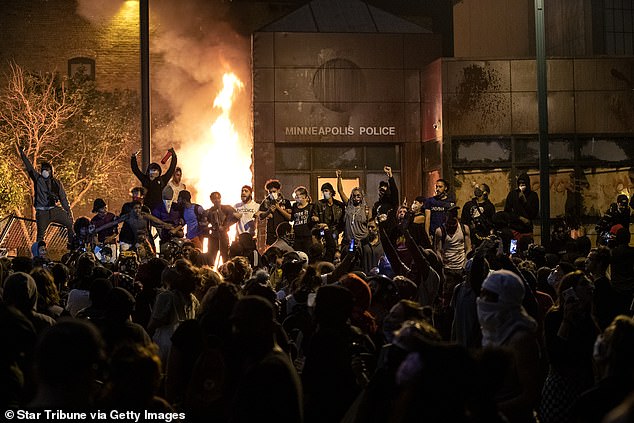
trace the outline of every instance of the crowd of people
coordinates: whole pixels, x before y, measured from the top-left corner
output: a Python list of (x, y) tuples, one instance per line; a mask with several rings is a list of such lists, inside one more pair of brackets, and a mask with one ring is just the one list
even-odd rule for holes
[[(323, 198), (314, 202), (305, 186), (293, 189), (293, 202), (284, 197), (281, 182), (274, 178), (265, 183), (266, 197), (257, 204), (252, 187), (245, 185), (236, 206), (223, 205), (220, 192), (212, 192), (210, 210), (191, 202), (174, 149), (165, 175), (157, 162), (141, 172), (133, 155), (130, 166), (140, 182), (118, 216), (108, 211), (104, 199), (95, 199), (92, 218), (73, 219), (63, 188), (48, 163), (38, 171), (20, 151), (35, 188), (34, 200), (38, 232), (31, 256), (0, 259), (0, 324), (7, 343), (2, 350), (0, 393), (3, 408), (42, 410), (142, 410), (180, 421), (379, 422), (620, 422), (634, 419), (634, 322), (632, 315), (634, 248), (629, 246), (629, 201), (620, 197), (596, 226), (601, 235), (595, 249), (578, 223), (556, 224), (548, 250), (533, 241), (533, 221), (539, 212), (539, 201), (524, 173), (498, 212), (489, 199), (490, 187), (480, 183), (460, 210), (447, 180), (436, 180), (435, 196), (402, 203), (389, 165), (378, 188), (378, 200), (370, 205), (362, 188), (344, 192), (341, 171), (337, 170), (337, 189), (327, 182), (319, 188)], [(43, 234), (51, 221), (67, 226), (70, 250), (59, 263), (48, 259)], [(266, 234), (266, 248), (257, 249), (256, 231)], [(236, 239), (228, 239), (231, 226), (236, 227)]]

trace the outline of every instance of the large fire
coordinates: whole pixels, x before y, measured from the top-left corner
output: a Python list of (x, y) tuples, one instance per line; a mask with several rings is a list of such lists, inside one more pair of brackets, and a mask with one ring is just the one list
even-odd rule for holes
[(207, 208), (211, 206), (210, 193), (216, 191), (221, 192), (223, 204), (232, 205), (240, 201), (240, 192), (243, 185), (250, 185), (252, 180), (251, 165), (251, 145), (244, 135), (240, 136), (231, 120), (231, 112), (234, 99), (237, 93), (243, 90), (244, 84), (232, 73), (224, 73), (223, 78), (223, 86), (213, 102), (213, 108), (220, 112), (216, 119), (210, 126), (205, 138), (196, 143), (189, 143), (184, 148), (189, 150), (187, 155), (190, 159), (187, 163), (188, 180), (194, 186), (194, 190), (197, 194), (196, 202)]
[[(213, 101), (213, 108), (218, 114), (215, 119), (201, 139), (185, 143), (181, 148), (183, 160), (185, 182), (195, 194), (195, 202), (206, 208), (211, 207), (210, 194), (215, 191), (220, 192), (223, 204), (233, 205), (241, 201), (240, 196), (242, 185), (252, 185), (252, 174), (251, 169), (252, 155), (250, 137), (246, 134), (239, 134), (231, 118), (232, 108), (237, 94), (243, 91), (244, 85), (234, 73), (225, 73), (222, 78), (223, 86)], [(235, 238), (235, 224), (228, 233), (230, 241)], [(207, 252), (207, 244), (202, 251)]]

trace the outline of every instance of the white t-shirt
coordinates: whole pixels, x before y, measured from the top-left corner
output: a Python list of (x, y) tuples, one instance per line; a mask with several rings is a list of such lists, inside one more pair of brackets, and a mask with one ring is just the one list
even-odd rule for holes
[(165, 200), (164, 199), (167, 211), (169, 212), (171, 208), (171, 204), (177, 202), (180, 191), (181, 191), (186, 189), (186, 185), (180, 181), (179, 185), (174, 183), (173, 179), (170, 180), (163, 190), (164, 191), (171, 189), (172, 193), (172, 200)]
[(254, 214), (260, 209), (260, 204), (251, 199), (249, 202), (245, 203), (242, 202), (235, 204), (234, 208), (235, 208), (237, 212), (242, 213), (242, 217), (240, 219), (237, 223), (237, 234), (248, 232), (255, 235), (255, 227)]

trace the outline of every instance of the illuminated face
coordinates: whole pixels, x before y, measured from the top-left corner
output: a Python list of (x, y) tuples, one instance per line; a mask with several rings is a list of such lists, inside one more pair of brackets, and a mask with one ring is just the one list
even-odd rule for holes
[(135, 201), (143, 202), (144, 197), (142, 192), (138, 190), (134, 190), (133, 192), (132, 190), (132, 200)]
[(271, 199), (276, 200), (279, 196), (279, 189), (275, 188), (270, 188), (268, 191), (269, 195)]
[(250, 190), (246, 188), (242, 188), (241, 193), (241, 199), (243, 203), (246, 203), (251, 200), (251, 192)]
[(361, 203), (362, 199), (362, 195), (360, 191), (358, 190), (354, 190), (351, 195), (352, 201), (354, 205), (358, 205)]
[(307, 204), (307, 196), (298, 192), (295, 192), (295, 197), (298, 202), (303, 205)]
[(400, 222), (401, 221), (405, 218), (405, 216), (408, 210), (406, 207), (402, 207), (398, 209), (397, 218)]
[(213, 204), (213, 205), (217, 207), (221, 205), (221, 196), (219, 193), (215, 193), (211, 195), (210, 194), (210, 198)]
[(368, 232), (373, 236), (378, 234), (378, 227), (376, 223), (372, 222), (368, 223)]
[(421, 209), (422, 205), (423, 204), (415, 200), (412, 204), (411, 208), (414, 213), (418, 213)]
[(182, 176), (182, 171), (180, 170), (176, 170), (173, 175), (173, 181), (177, 184), (179, 184), (181, 180)]
[(444, 182), (440, 181), (437, 181), (435, 185), (435, 191), (436, 195), (441, 195), (445, 193), (446, 191), (446, 186)]

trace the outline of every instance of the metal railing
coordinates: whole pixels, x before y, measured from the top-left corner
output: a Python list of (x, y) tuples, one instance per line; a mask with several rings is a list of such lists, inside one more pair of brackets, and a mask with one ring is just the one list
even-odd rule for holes
[[(35, 220), (14, 215), (10, 215), (0, 219), (0, 255), (9, 256), (31, 256), (31, 246), (36, 240), (37, 229)], [(56, 223), (51, 223), (45, 235), (44, 239), (46, 243), (49, 257), (54, 260), (59, 260), (63, 254), (67, 252), (67, 245), (68, 239), (65, 227)]]

